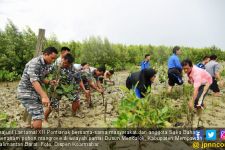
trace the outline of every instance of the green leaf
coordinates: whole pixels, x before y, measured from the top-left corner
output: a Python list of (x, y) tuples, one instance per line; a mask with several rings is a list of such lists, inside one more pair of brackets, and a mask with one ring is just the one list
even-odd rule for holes
[(70, 100), (74, 100), (74, 96), (71, 94), (67, 94), (66, 97)]
[(168, 107), (164, 107), (161, 111), (161, 114), (164, 114), (168, 112)]
[(17, 126), (17, 122), (16, 121), (12, 121), (10, 124), (10, 128), (16, 128)]
[(56, 89), (56, 93), (61, 95), (62, 94), (64, 93), (62, 89)]
[(4, 113), (0, 113), (0, 123), (2, 121), (6, 121), (8, 116), (6, 116), (8, 115)]

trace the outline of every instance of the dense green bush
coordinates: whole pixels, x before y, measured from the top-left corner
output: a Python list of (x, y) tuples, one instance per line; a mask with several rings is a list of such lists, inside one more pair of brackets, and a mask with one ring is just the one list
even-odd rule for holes
[(118, 128), (149, 128), (156, 128), (171, 127), (171, 124), (167, 121), (172, 121), (170, 122), (176, 121), (178, 111), (171, 107), (171, 103), (167, 99), (163, 99), (162, 96), (163, 94), (154, 95), (149, 93), (145, 95), (147, 96), (146, 97), (141, 99), (137, 98), (133, 90), (128, 91), (125, 87), (121, 87), (126, 94), (125, 95), (120, 102), (119, 109), (119, 115), (115, 121), (113, 123), (114, 126)]
[(115, 67), (117, 62), (116, 52), (113, 48), (109, 41), (106, 39), (103, 40), (99, 37), (90, 37), (90, 38), (84, 41), (82, 47), (82, 52), (81, 59), (83, 62), (87, 62), (94, 66), (101, 65), (106, 65), (106, 64), (110, 66)]
[(221, 76), (224, 77), (225, 77), (225, 71), (224, 69), (221, 73)]
[(31, 29), (28, 28), (22, 32), (19, 32), (18, 30), (12, 22), (8, 22), (10, 23), (6, 26), (5, 31), (0, 31), (0, 52), (1, 50), (0, 57), (0, 66), (1, 70), (6, 70), (10, 72), (14, 71), (19, 74), (21, 74), (25, 65), (29, 59), (33, 58), (33, 54), (35, 47), (36, 41), (36, 37), (34, 33)]
[(15, 121), (9, 121), (9, 118), (7, 114), (3, 112), (0, 112), (0, 128), (16, 128), (17, 126), (17, 122)]
[(0, 70), (0, 81), (13, 81), (19, 79), (20, 76), (16, 73), (18, 72), (12, 71), (14, 72), (10, 72), (6, 70)]
[[(132, 72), (138, 68), (135, 66), (139, 66), (141, 61), (144, 59), (144, 54), (151, 53), (151, 58), (150, 62), (152, 66), (166, 64), (168, 58), (172, 53), (172, 47), (163, 46), (143, 45), (133, 45), (113, 44), (106, 38), (103, 39), (99, 37), (91, 37), (81, 42), (72, 41), (60, 43), (57, 39), (56, 35), (53, 35), (45, 40), (44, 47), (53, 46), (59, 50), (63, 46), (67, 46), (71, 49), (71, 53), (75, 56), (75, 63), (87, 62), (93, 66), (105, 65), (116, 70), (121, 70), (128, 69)], [(4, 30), (0, 30), (0, 70), (5, 70), (10, 73), (12, 72), (21, 75), (26, 63), (32, 58), (34, 53), (37, 40), (37, 37), (33, 31), (29, 28), (20, 32), (16, 27), (10, 20)], [(194, 63), (200, 62), (202, 58), (206, 55), (216, 54), (219, 60), (225, 61), (225, 52), (215, 46), (207, 48), (194, 48), (182, 47), (182, 52), (181, 59), (188, 58), (192, 59)], [(13, 78), (12, 80), (17, 78)]]

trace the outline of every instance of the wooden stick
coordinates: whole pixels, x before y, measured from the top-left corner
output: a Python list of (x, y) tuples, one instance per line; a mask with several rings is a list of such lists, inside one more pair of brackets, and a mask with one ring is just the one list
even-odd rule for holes
[(103, 107), (104, 105), (104, 94), (102, 92), (103, 103)]
[(106, 122), (106, 118), (107, 106), (107, 101), (105, 101), (105, 107), (104, 118), (104, 122)]

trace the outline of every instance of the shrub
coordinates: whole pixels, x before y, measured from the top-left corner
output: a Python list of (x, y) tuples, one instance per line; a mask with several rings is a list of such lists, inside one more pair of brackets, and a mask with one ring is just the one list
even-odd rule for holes
[(119, 115), (116, 121), (114, 122), (113, 123), (115, 127), (122, 128), (143, 128), (141, 127), (148, 128), (158, 128), (167, 127), (168, 123), (168, 120), (175, 120), (170, 118), (175, 117), (177, 116), (171, 116), (171, 115), (176, 113), (171, 113), (174, 111), (170, 106), (169, 101), (165, 100), (166, 99), (161, 99), (160, 95), (157, 95), (147, 94), (146, 97), (141, 99), (137, 98), (133, 90), (128, 91), (128, 90), (123, 87), (122, 90), (126, 91), (126, 95), (122, 99), (120, 103), (119, 110)]
[(0, 112), (0, 128), (13, 128), (17, 127), (17, 125), (16, 121), (9, 121), (8, 119), (8, 115), (2, 112)]
[(20, 76), (14, 71), (12, 72), (10, 72), (6, 70), (0, 70), (0, 81), (13, 81), (19, 79)]

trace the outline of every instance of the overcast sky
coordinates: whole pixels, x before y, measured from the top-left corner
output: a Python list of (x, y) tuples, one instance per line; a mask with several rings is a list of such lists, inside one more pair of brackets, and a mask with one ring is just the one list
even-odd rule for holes
[(81, 41), (91, 36), (96, 36), (107, 37), (112, 43), (135, 44), (167, 45), (169, 46), (177, 45), (195, 47), (205, 47), (214, 45), (225, 50), (225, 0), (0, 0), (0, 29), (4, 29), (8, 18), (21, 30), (28, 26), (37, 33), (39, 27), (46, 29), (46, 37), (54, 33), (60, 41), (71, 41), (69, 40)]

